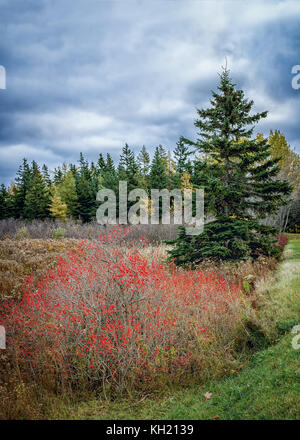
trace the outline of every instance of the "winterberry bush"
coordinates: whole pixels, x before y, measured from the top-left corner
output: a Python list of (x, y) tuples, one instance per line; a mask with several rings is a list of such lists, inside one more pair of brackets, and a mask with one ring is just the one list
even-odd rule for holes
[(83, 240), (77, 248), (69, 252), (67, 258), (60, 258), (56, 267), (46, 272), (36, 285), (30, 277), (26, 278), (21, 301), (5, 303), (1, 309), (0, 322), (7, 328), (8, 350), (12, 352), (22, 371), (32, 374), (36, 380), (46, 374), (53, 375), (55, 386), (68, 384), (72, 387), (100, 387), (105, 392), (112, 392), (144, 388), (160, 381), (164, 383), (169, 381), (182, 383), (189, 377), (196, 378), (202, 376), (209, 365), (217, 369), (218, 361), (214, 366), (212, 358), (215, 352), (220, 357), (231, 351), (229, 342), (241, 329), (241, 306), (244, 314), (246, 301), (240, 285), (231, 285), (223, 278), (213, 272), (187, 271), (172, 265), (166, 266), (154, 256), (146, 256), (134, 246), (122, 245), (122, 240), (128, 230), (117, 227), (97, 240)]

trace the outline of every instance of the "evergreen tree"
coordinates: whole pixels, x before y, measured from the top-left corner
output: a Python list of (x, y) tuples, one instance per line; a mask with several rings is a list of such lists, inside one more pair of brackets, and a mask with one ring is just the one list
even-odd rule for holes
[[(161, 190), (164, 189), (168, 189), (169, 181), (169, 176), (167, 170), (166, 154), (165, 153), (161, 146), (155, 148), (155, 150), (153, 159), (151, 164), (151, 168), (149, 176), (149, 186), (150, 190), (155, 189)], [(162, 213), (162, 201), (160, 198), (159, 205), (159, 218), (161, 221)]]
[(192, 169), (192, 165), (190, 159), (189, 161), (189, 156), (193, 153), (189, 148), (184, 142), (183, 138), (179, 138), (181, 139), (176, 143), (176, 147), (174, 151), (175, 162), (176, 168), (176, 172), (177, 176), (181, 177), (183, 173), (186, 173), (191, 174)]
[[(129, 147), (127, 143), (123, 147), (117, 172), (118, 184), (121, 180), (127, 182), (127, 195), (132, 190), (138, 188), (140, 184), (140, 179), (141, 177), (139, 171), (138, 163), (136, 162), (134, 153)], [(119, 201), (119, 186), (116, 190), (117, 203)], [(128, 201), (128, 209), (133, 206), (135, 202)], [(117, 208), (117, 217), (119, 214), (119, 202)]]
[(229, 76), (229, 72), (225, 69), (220, 77), (219, 93), (213, 92), (210, 109), (198, 110), (199, 119), (194, 122), (199, 131), (196, 143), (184, 138), (185, 143), (193, 146), (208, 157), (209, 161), (197, 163), (199, 180), (205, 190), (206, 209), (215, 216), (215, 220), (205, 225), (203, 233), (197, 236), (187, 235), (184, 227), (180, 228), (178, 238), (172, 242), (176, 247), (169, 252), (177, 264), (197, 263), (206, 258), (236, 260), (263, 255), (275, 255), (279, 252), (274, 240), (275, 228), (263, 225), (262, 220), (269, 214), (275, 212), (286, 202), (285, 197), (290, 193), (291, 189), (287, 181), (274, 180), (279, 172), (278, 159), (271, 157), (269, 145), (266, 140), (251, 139), (255, 124), (262, 118), (267, 117), (267, 111), (250, 115), (253, 103), (244, 98), (244, 91), (236, 89)]
[(9, 212), (8, 203), (9, 195), (7, 190), (4, 184), (2, 184), (0, 188), (0, 220), (4, 219), (9, 217)]
[(47, 187), (50, 188), (52, 183), (51, 180), (48, 167), (44, 164), (42, 167), (42, 173), (46, 183)]
[(129, 147), (127, 143), (126, 143), (122, 150), (118, 170), (118, 177), (120, 181), (126, 181), (127, 185), (128, 191), (138, 187), (139, 177), (139, 170), (138, 165), (135, 159), (134, 153)]
[(169, 177), (167, 172), (166, 161), (166, 156), (164, 151), (161, 146), (155, 148), (155, 150), (153, 159), (151, 164), (151, 168), (149, 178), (149, 184), (151, 188), (156, 189), (163, 189), (168, 187)]
[(145, 147), (144, 144), (140, 152), (137, 157), (137, 161), (139, 168), (140, 173), (144, 179), (145, 179), (149, 172), (150, 168), (150, 157)]
[(31, 177), (32, 173), (29, 165), (28, 164), (26, 159), (24, 157), (22, 165), (19, 168), (17, 172), (17, 176), (15, 180), (15, 183), (13, 187), (12, 200), (12, 209), (13, 217), (20, 218), (24, 217), (24, 213), (25, 201), (31, 182)]
[(106, 160), (104, 163), (103, 169), (101, 173), (102, 179), (101, 183), (103, 188), (111, 189), (117, 193), (118, 191), (118, 177), (113, 160), (109, 153), (107, 153)]
[(99, 157), (97, 162), (98, 168), (100, 172), (101, 173), (105, 170), (106, 164), (102, 154), (101, 152), (99, 155)]
[[(98, 180), (98, 176), (93, 175), (89, 167), (88, 162), (84, 158), (81, 152), (79, 161), (80, 165), (79, 172), (76, 172), (75, 176), (76, 186), (76, 190), (78, 197), (78, 203), (77, 216), (83, 220), (83, 222), (88, 222), (92, 220), (95, 216), (97, 208), (96, 195), (97, 191)], [(95, 184), (95, 178), (97, 181)]]
[(24, 210), (23, 217), (31, 220), (34, 219), (44, 219), (49, 216), (50, 196), (49, 189), (48, 189), (44, 178), (39, 169), (38, 165), (34, 161), (32, 162), (31, 179), (30, 183), (25, 199)]
[(54, 169), (54, 176), (53, 180), (56, 185), (61, 183), (63, 178), (63, 172), (61, 168), (59, 167)]

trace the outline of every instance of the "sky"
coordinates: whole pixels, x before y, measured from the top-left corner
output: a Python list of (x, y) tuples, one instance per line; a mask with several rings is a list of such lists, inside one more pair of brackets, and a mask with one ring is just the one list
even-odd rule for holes
[(217, 88), (220, 72), (226, 61), (234, 83), (245, 92), (246, 97), (254, 100), (254, 111), (269, 111), (268, 117), (259, 123), (255, 131), (268, 135), (270, 129), (280, 129), (291, 146), (300, 154), (300, 88), (296, 91), (292, 86), (292, 67), (300, 64), (300, 1), (193, 0), (0, 0), (0, 64), (6, 70), (6, 89), (0, 89), (0, 183), (8, 184), (13, 180), (23, 157), (48, 165), (51, 170), (64, 162), (76, 163), (81, 151), (88, 160), (97, 160), (99, 153), (109, 152), (116, 161), (125, 142), (137, 153), (144, 144), (150, 152), (159, 144), (172, 151), (181, 135), (194, 140), (198, 137), (193, 121), (197, 118), (196, 109), (208, 107), (211, 91)]

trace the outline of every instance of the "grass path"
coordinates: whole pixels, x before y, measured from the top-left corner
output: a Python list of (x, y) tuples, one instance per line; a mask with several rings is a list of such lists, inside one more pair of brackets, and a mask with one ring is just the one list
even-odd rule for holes
[[(146, 397), (142, 402), (134, 402), (127, 400), (118, 400), (114, 402), (103, 402), (96, 400), (85, 403), (62, 412), (60, 416), (64, 418), (87, 419), (217, 419), (300, 419), (300, 349), (296, 350), (292, 346), (292, 338), (291, 329), (296, 323), (300, 324), (300, 237), (292, 237), (285, 251), (285, 259), (281, 264), (267, 290), (267, 309), (261, 312), (272, 315), (282, 333), (276, 344), (264, 350), (254, 354), (249, 364), (240, 372), (232, 371), (232, 375), (217, 381), (212, 381), (200, 386), (184, 390), (176, 390), (163, 397)], [(212, 394), (209, 400), (203, 395), (208, 392)]]

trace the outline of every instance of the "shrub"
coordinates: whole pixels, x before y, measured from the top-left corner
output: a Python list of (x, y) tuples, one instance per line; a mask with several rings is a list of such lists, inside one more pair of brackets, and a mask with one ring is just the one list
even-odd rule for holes
[(42, 275), (48, 270), (54, 268), (57, 264), (58, 257), (66, 257), (67, 249), (77, 248), (79, 241), (74, 239), (54, 240), (15, 240), (7, 239), (5, 240), (0, 240), (0, 308), (2, 302), (9, 298), (17, 301), (20, 299), (24, 285), (24, 279), (29, 275), (33, 275), (33, 282), (37, 282)]
[(159, 381), (160, 385), (167, 383), (182, 383), (190, 379), (196, 380), (223, 372), (226, 365), (237, 365), (230, 346), (233, 338), (242, 332), (242, 316), (246, 315), (248, 305), (239, 285), (231, 285), (215, 273), (187, 271), (173, 267), (166, 267), (153, 257), (146, 258), (135, 248), (122, 248), (119, 244), (127, 230), (116, 228), (96, 241), (83, 241), (75, 251), (70, 251), (67, 259), (60, 258), (56, 268), (47, 272), (35, 287), (30, 276), (26, 281), (22, 299), (19, 303), (7, 302), (2, 308), (1, 321), (6, 326), (9, 350), (15, 353), (22, 369), (37, 378), (49, 373), (53, 374), (55, 385), (68, 383), (74, 387), (101, 386), (104, 392), (112, 393), (154, 386)]
[(25, 239), (26, 239), (30, 238), (30, 234), (27, 227), (22, 227), (18, 229), (16, 233), (16, 238), (20, 240)]
[[(88, 223), (82, 223), (78, 220), (69, 219), (64, 222), (57, 219), (55, 221), (52, 219), (25, 221), (27, 220), (9, 218), (0, 220), (0, 239), (4, 239), (9, 238), (13, 239), (17, 238), (16, 233), (19, 228), (27, 228), (31, 238), (38, 239), (48, 239), (53, 237), (53, 231), (60, 227), (66, 230), (65, 237), (79, 239), (87, 239), (85, 238), (95, 239), (102, 234), (106, 233), (114, 226), (106, 226), (100, 225), (95, 221)], [(177, 234), (178, 226), (173, 224), (169, 225), (137, 225), (122, 238), (127, 242), (139, 242), (142, 237), (146, 237), (150, 243), (156, 244), (164, 240), (174, 239)]]
[(59, 227), (55, 229), (54, 229), (52, 233), (52, 238), (55, 239), (60, 239), (65, 238), (67, 232), (65, 228)]
[(288, 236), (285, 234), (280, 234), (278, 238), (277, 244), (281, 249), (282, 250), (284, 249), (288, 242)]

